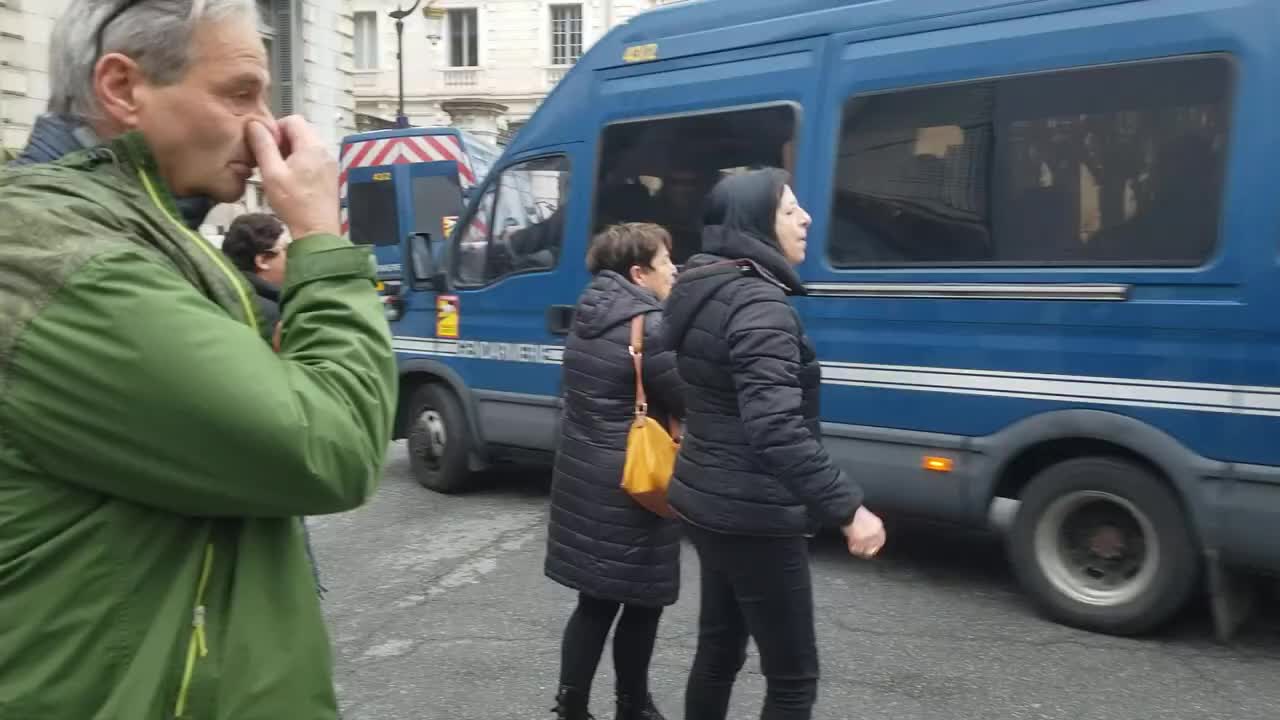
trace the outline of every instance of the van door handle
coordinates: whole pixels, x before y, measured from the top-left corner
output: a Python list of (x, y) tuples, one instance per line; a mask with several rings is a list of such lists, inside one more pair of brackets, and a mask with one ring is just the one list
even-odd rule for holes
[(553, 305), (548, 308), (546, 315), (548, 332), (553, 335), (557, 335), (564, 336), (569, 334), (574, 319), (575, 307), (571, 305)]

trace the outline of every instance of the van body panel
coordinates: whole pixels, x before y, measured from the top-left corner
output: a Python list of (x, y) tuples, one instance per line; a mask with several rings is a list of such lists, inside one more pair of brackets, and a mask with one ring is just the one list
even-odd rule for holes
[[(435, 295), (396, 324), (397, 344), (447, 364), (475, 397), (474, 414), (488, 444), (554, 450), (565, 312), (590, 279), (582, 263), (590, 236), (606, 223), (669, 216), (691, 186), (705, 193), (707, 177), (762, 163), (787, 167), (800, 202), (813, 216), (807, 259), (798, 269), (809, 293), (794, 300), (823, 362), (823, 429), (828, 450), (865, 488), (871, 505), (981, 526), (996, 494), (1016, 494), (1026, 479), (1009, 476), (1027, 454), (1059, 441), (1088, 441), (1143, 458), (1175, 487), (1202, 546), (1239, 565), (1280, 572), (1280, 395), (1279, 203), (1272, 202), (1268, 175), (1280, 162), (1277, 138), (1280, 6), (1266, 0), (798, 0), (787, 3), (705, 0), (652, 10), (611, 31), (580, 59), (479, 183), (459, 223), (447, 252), (458, 337), (437, 335)], [(556, 263), (483, 279), (474, 267), (508, 237), (487, 225), (525, 211), (518, 228), (553, 225), (559, 234)], [(690, 229), (673, 230), (679, 261), (696, 249), (697, 211), (687, 208)], [(529, 202), (485, 201), (489, 189), (508, 186)], [(536, 187), (547, 172), (560, 173), (560, 194)], [(947, 473), (927, 468), (930, 456), (951, 460)], [(563, 157), (568, 169), (547, 170), (549, 157)]]

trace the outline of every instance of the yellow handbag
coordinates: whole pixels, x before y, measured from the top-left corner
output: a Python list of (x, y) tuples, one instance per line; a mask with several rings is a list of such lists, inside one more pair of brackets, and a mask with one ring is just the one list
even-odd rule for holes
[(659, 516), (671, 519), (674, 515), (667, 501), (667, 492), (674, 468), (678, 445), (674, 421), (670, 433), (648, 415), (647, 401), (642, 376), (644, 314), (632, 318), (629, 349), (635, 370), (636, 384), (635, 417), (628, 434), (625, 463), (621, 486), (637, 503)]

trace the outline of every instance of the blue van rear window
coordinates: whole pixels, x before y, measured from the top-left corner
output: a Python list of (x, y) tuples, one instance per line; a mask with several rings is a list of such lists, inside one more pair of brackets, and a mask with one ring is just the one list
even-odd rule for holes
[(350, 226), (349, 234), (353, 243), (366, 245), (385, 246), (397, 245), (399, 240), (397, 226), (397, 206), (394, 183), (387, 181), (354, 182), (349, 185), (348, 207)]

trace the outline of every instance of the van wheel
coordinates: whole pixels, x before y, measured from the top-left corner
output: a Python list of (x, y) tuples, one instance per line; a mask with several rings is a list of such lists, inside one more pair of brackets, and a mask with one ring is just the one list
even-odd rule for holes
[(1182, 609), (1192, 594), (1200, 567), (1192, 534), (1176, 497), (1150, 470), (1127, 460), (1103, 456), (1068, 460), (1044, 470), (1027, 486), (1009, 536), (1009, 551), (1016, 576), (1044, 613), (1059, 622), (1093, 631), (1121, 635), (1139, 634), (1156, 628)]
[(470, 440), (466, 417), (457, 398), (449, 388), (436, 384), (427, 384), (417, 389), (410, 402), (407, 435), (411, 469), (416, 480), (423, 486), (436, 492), (453, 493), (465, 489), (469, 479), (468, 459)]

